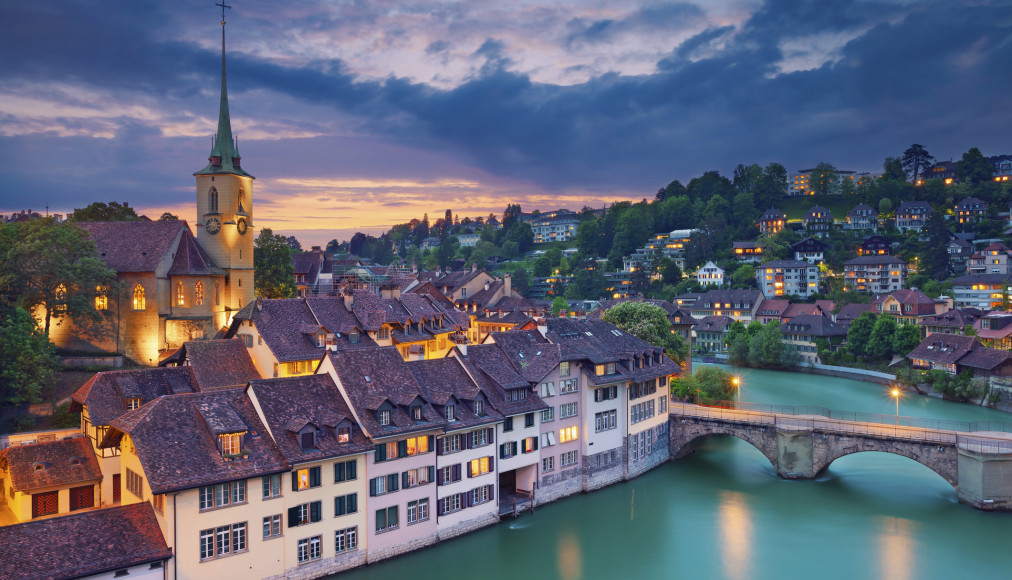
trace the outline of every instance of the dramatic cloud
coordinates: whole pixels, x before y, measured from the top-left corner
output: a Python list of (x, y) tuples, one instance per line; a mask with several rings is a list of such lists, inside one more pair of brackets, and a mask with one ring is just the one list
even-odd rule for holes
[[(729, 1), (715, 2), (489, 2), (275, 2), (253, 0), (238, 3), (228, 16), (228, 75), (233, 121), (246, 167), (256, 176), (257, 225), (313, 233), (313, 243), (336, 236), (325, 232), (382, 227), (449, 207), (462, 215), (483, 215), (516, 201), (545, 209), (648, 196), (673, 179), (687, 180), (709, 169), (729, 172), (738, 163), (780, 161), (791, 170), (825, 161), (854, 170), (877, 171), (886, 155), (896, 155), (912, 142), (923, 143), (939, 158), (957, 157), (974, 145), (988, 154), (1008, 153), (1012, 12), (1006, 2)], [(193, 172), (204, 164), (216, 120), (220, 64), (220, 28), (211, 2), (147, 3), (43, 0), (0, 6), (0, 212), (47, 206), (61, 212), (95, 201), (124, 200), (149, 212), (169, 208), (192, 220)]]

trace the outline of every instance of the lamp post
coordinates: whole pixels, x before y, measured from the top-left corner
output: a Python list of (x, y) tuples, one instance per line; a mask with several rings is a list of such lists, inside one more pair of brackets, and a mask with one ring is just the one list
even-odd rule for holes
[(734, 376), (732, 379), (732, 383), (735, 388), (737, 400), (740, 406), (741, 401), (740, 392), (741, 391), (740, 384), (740, 380), (738, 376)]
[(895, 399), (896, 411), (896, 424), (898, 425), (899, 414), (898, 411), (898, 407), (900, 395), (900, 390), (894, 387), (891, 392), (892, 397)]

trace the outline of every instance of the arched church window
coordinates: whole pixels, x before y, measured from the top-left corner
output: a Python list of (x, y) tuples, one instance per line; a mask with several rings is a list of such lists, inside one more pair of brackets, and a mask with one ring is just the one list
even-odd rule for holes
[(146, 306), (145, 295), (145, 290), (141, 284), (136, 284), (133, 291), (133, 310), (145, 310)]
[(204, 292), (203, 285), (202, 281), (197, 281), (194, 288), (194, 304), (198, 306), (202, 305), (204, 296)]
[(106, 294), (108, 288), (103, 285), (98, 285), (96, 288), (95, 309), (99, 311), (104, 311), (108, 309), (108, 298)]
[(176, 290), (176, 300), (177, 306), (184, 306), (185, 304), (184, 287), (182, 281), (177, 281)]
[(54, 303), (52, 308), (54, 312), (66, 312), (67, 288), (61, 283), (56, 289), (54, 293)]
[(209, 201), (209, 206), (208, 213), (218, 213), (218, 193), (215, 187), (213, 185), (209, 191), (208, 199)]

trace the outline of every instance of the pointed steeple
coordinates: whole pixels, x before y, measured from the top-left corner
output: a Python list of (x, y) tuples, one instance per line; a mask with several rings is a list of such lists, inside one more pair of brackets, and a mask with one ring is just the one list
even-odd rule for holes
[(225, 28), (224, 9), (230, 7), (219, 4), (222, 8), (221, 94), (220, 98), (218, 128), (209, 158), (208, 166), (194, 174), (227, 174), (250, 175), (241, 169), (240, 164), (241, 158), (232, 134), (228, 102), (227, 87), (225, 39)]

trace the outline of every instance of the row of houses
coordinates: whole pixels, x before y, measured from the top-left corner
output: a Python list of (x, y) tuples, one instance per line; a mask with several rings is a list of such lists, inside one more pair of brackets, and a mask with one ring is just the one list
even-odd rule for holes
[[(156, 522), (163, 572), (178, 579), (224, 576), (237, 569), (252, 577), (319, 577), (414, 550), (494, 523), (517, 506), (537, 505), (637, 476), (667, 459), (667, 384), (682, 371), (660, 350), (600, 320), (551, 319), (534, 330), (491, 333), (481, 345), (460, 344), (442, 358), (406, 361), (395, 347), (373, 346), (323, 351), (310, 374), (261, 378), (247, 342), (239, 339), (187, 343), (182, 352), (163, 368), (99, 373), (72, 398), (82, 413), (81, 437), (6, 449), (2, 454), (5, 503), (27, 527), (56, 514), (69, 525), (94, 511), (145, 504), (143, 517)], [(70, 543), (64, 549), (88, 561), (89, 546)], [(0, 536), (23, 533), (17, 525), (0, 528)], [(133, 542), (119, 548), (130, 555)]]

